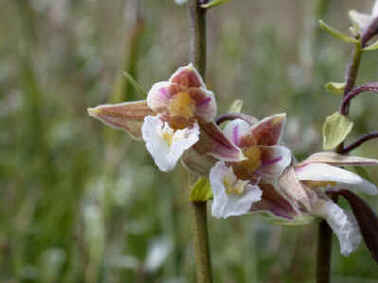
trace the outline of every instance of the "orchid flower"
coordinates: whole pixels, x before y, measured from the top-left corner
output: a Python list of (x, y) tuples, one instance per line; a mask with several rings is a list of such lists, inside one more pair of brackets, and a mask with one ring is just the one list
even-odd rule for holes
[(300, 163), (287, 168), (279, 179), (279, 188), (287, 197), (296, 208), (304, 214), (308, 214), (325, 219), (339, 240), (342, 255), (348, 255), (359, 245), (361, 238), (360, 231), (354, 216), (348, 213), (341, 208), (327, 196), (326, 192), (349, 189), (348, 190), (360, 192), (372, 195), (377, 195), (378, 191), (375, 185), (356, 174), (344, 169), (337, 167), (338, 166), (356, 165), (361, 166), (378, 165), (378, 160), (352, 156), (346, 156), (331, 152), (321, 152), (312, 155), (308, 158)]
[(262, 191), (258, 184), (262, 180), (266, 183), (273, 182), (291, 162), (291, 155), (290, 150), (283, 146), (277, 145), (281, 137), (286, 119), (286, 114), (278, 114), (266, 118), (254, 124), (251, 124), (245, 120), (240, 119), (236, 119), (230, 122), (225, 126), (224, 131), (225, 136), (231, 140), (234, 144), (240, 148), (246, 157), (243, 161), (230, 162), (218, 161), (211, 170), (209, 177), (214, 197), (212, 205), (212, 215), (218, 218), (240, 215), (248, 213), (251, 209), (253, 204), (260, 201), (263, 195)]
[(371, 14), (367, 14), (358, 12), (359, 11), (352, 10), (349, 12), (349, 16), (354, 25), (354, 26), (358, 32), (364, 31), (372, 22), (374, 19), (378, 17), (378, 1), (375, 1)]
[(216, 114), (216, 104), (214, 94), (206, 88), (202, 78), (193, 65), (189, 65), (179, 68), (168, 80), (155, 83), (148, 93), (147, 100), (109, 105), (102, 105), (88, 109), (89, 115), (113, 127), (124, 130), (135, 138), (143, 138), (147, 149), (152, 156), (159, 169), (163, 171), (169, 171), (173, 169), (184, 152), (198, 143), (197, 148), (202, 154), (212, 156), (228, 161), (242, 160), (244, 157), (240, 150), (227, 139), (213, 121)]

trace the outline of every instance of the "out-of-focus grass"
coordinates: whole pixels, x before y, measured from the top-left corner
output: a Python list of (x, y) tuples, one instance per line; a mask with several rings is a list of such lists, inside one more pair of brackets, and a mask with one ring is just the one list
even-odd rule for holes
[[(177, 66), (187, 63), (188, 39), (185, 9), (174, 5), (173, 0), (141, 1), (140, 14), (144, 21), (135, 26), (136, 1), (68, 1), (16, 1), (0, 4), (0, 182), (0, 282), (194, 282), (190, 227), (191, 221), (185, 192), (187, 184), (185, 172), (181, 167), (169, 175), (160, 173), (153, 164), (142, 143), (137, 143), (124, 134), (110, 129), (87, 117), (86, 107), (124, 99), (139, 99), (122, 77), (122, 70), (130, 72), (148, 89), (153, 82), (166, 79)], [(329, 80), (341, 81), (351, 48), (314, 29), (314, 1), (233, 1), (209, 13), (208, 86), (216, 92), (221, 112), (236, 98), (244, 98), (246, 111), (260, 118), (278, 112), (288, 112), (286, 143), (293, 149), (298, 159), (321, 148), (320, 128), (325, 116), (335, 111), (339, 99), (325, 92), (321, 86)], [(313, 282), (315, 257), (316, 225), (292, 228), (273, 226), (262, 217), (247, 216), (226, 221), (210, 219), (209, 224), (214, 270), (216, 282)], [(334, 282), (374, 282), (378, 276), (376, 265), (363, 245), (347, 259), (340, 256), (336, 240), (333, 258)], [(357, 122), (352, 136), (376, 129), (377, 98), (367, 95), (354, 101), (351, 113)], [(347, 30), (346, 9), (368, 9), (369, 1), (319, 1), (320, 5), (330, 3), (328, 9), (318, 9), (317, 13), (341, 29)], [(360, 82), (377, 79), (377, 52), (364, 55)], [(377, 143), (373, 141), (355, 153), (378, 158)], [(368, 169), (373, 179), (378, 182), (377, 169)], [(378, 200), (368, 200), (376, 209)]]

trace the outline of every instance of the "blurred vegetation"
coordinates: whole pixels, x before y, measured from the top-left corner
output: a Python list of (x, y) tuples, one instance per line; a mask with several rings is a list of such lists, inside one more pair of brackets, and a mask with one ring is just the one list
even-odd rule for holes
[[(142, 144), (131, 140), (127, 135), (107, 128), (87, 116), (86, 108), (107, 102), (141, 99), (121, 74), (125, 70), (139, 80), (146, 90), (156, 81), (167, 79), (170, 73), (179, 66), (187, 63), (188, 39), (185, 8), (175, 5), (173, 0), (117, 0), (107, 1), (85, 0), (13, 0), (0, 3), (0, 198), (0, 282), (195, 282), (188, 205), (185, 192), (187, 184), (186, 174), (181, 167), (169, 175), (159, 172)], [(335, 111), (340, 98), (327, 93), (322, 86), (329, 81), (342, 81), (345, 67), (350, 57), (351, 47), (320, 32), (315, 21), (320, 17), (345, 32), (348, 27), (347, 10), (369, 11), (372, 1), (288, 0), (247, 1), (235, 0), (209, 13), (208, 86), (215, 91), (221, 113), (236, 98), (244, 99), (246, 111), (260, 118), (279, 112), (288, 112), (286, 143), (299, 158), (321, 149), (321, 126), (325, 116)], [(297, 227), (273, 227), (264, 218), (247, 216), (226, 221), (211, 219), (209, 225), (213, 262), (216, 282), (313, 282), (316, 238), (316, 225)], [(333, 282), (377, 282), (378, 268), (363, 245), (348, 258), (342, 257), (334, 238), (333, 263)], [(352, 137), (377, 129), (377, 97), (366, 95), (353, 101), (351, 114), (357, 123)], [(360, 81), (378, 81), (378, 52), (370, 52), (363, 56)], [(377, 141), (371, 141), (354, 153), (378, 158)], [(370, 177), (378, 184), (377, 168), (369, 169)], [(370, 199), (370, 204), (377, 209), (378, 200)]]

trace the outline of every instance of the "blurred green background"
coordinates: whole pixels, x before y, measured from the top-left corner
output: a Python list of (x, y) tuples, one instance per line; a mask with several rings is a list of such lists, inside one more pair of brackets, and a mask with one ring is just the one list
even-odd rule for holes
[[(129, 71), (147, 90), (154, 82), (167, 79), (177, 67), (188, 63), (187, 11), (170, 0), (7, 0), (0, 3), (0, 282), (153, 282), (184, 283), (195, 282), (189, 205), (185, 195), (187, 180), (186, 172), (180, 167), (170, 175), (159, 172), (142, 144), (134, 141), (125, 134), (106, 127), (87, 116), (86, 108), (103, 103), (142, 99), (122, 77), (122, 70)], [(351, 46), (337, 41), (317, 28), (316, 19), (323, 18), (332, 25), (346, 32), (350, 24), (346, 13), (351, 9), (368, 12), (373, 1), (299, 0), (233, 1), (208, 13), (208, 61), (207, 84), (216, 94), (221, 114), (234, 99), (241, 98), (245, 103), (244, 111), (261, 118), (278, 112), (288, 112), (288, 121), (285, 141), (299, 159), (310, 153), (321, 150), (321, 126), (326, 116), (334, 112), (338, 106), (339, 97), (327, 93), (322, 86), (329, 81), (343, 81), (345, 67), (350, 58)], [(260, 216), (246, 216), (225, 221), (210, 219), (209, 225), (215, 282), (313, 282), (317, 226), (287, 227), (273, 226)], [(348, 259), (340, 255), (337, 241), (334, 236), (332, 282), (378, 282), (378, 269), (363, 243)], [(360, 134), (377, 129), (378, 100), (371, 95), (364, 95), (353, 101), (351, 114), (356, 124), (348, 143)], [(378, 51), (363, 54), (360, 82), (378, 80)], [(371, 141), (354, 152), (360, 155), (378, 158), (378, 141)], [(370, 177), (378, 183), (378, 168), (369, 168)], [(368, 199), (369, 203), (377, 210), (378, 199)]]

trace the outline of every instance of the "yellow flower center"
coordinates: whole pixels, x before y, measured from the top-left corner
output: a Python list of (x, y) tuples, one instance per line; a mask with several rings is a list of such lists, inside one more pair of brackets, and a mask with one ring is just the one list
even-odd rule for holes
[(225, 175), (223, 182), (226, 189), (226, 193), (229, 194), (239, 195), (243, 194), (246, 183), (248, 183), (248, 181), (245, 181), (237, 180), (235, 183), (230, 177), (226, 176)]
[(164, 140), (168, 145), (169, 146), (171, 146), (173, 139), (173, 134), (167, 131), (165, 131), (162, 133), (162, 137)]
[(194, 106), (194, 102), (189, 93), (185, 92), (180, 92), (171, 99), (168, 110), (171, 116), (178, 116), (186, 118), (190, 118), (194, 116), (194, 111), (195, 107)]
[(311, 188), (323, 187), (332, 186), (336, 186), (336, 182), (328, 181), (301, 181), (307, 186)]
[(254, 172), (255, 171), (260, 167), (261, 163), (261, 151), (258, 146), (252, 146), (243, 152), (248, 159), (244, 161), (243, 160), (243, 165), (247, 167), (250, 172)]

